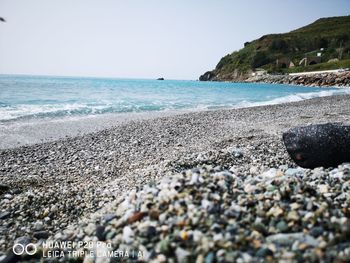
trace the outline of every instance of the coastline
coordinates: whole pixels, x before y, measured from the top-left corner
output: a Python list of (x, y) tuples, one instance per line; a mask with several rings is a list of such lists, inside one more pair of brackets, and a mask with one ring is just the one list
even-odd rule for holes
[(183, 1), (150, 1), (143, 3), (108, 1), (76, 1), (73, 5), (68, 1), (50, 1), (39, 0), (35, 3), (13, 0), (1, 4), (0, 29), (4, 37), (0, 44), (0, 139), (0, 263), (303, 263), (350, 263), (350, 13), (350, 0), (295, 3), (291, 1), (270, 2), (226, 1), (206, 3)]
[[(165, 175), (206, 164), (229, 168), (236, 165), (243, 172), (248, 172), (252, 165), (262, 172), (269, 168), (277, 167), (281, 165), (295, 166), (290, 160), (281, 141), (281, 134), (292, 126), (305, 125), (314, 123), (341, 122), (349, 124), (350, 107), (349, 103), (350, 95), (340, 95), (289, 103), (238, 109), (197, 112), (159, 118), (133, 121), (97, 132), (76, 137), (0, 151), (0, 176), (2, 180), (2, 191), (8, 196), (1, 200), (1, 251), (5, 252), (16, 238), (27, 235), (31, 237), (41, 234), (46, 237), (56, 234), (69, 226), (89, 217), (90, 214), (104, 208), (108, 210), (109, 204), (135, 187), (144, 185), (150, 182), (156, 182)], [(226, 154), (236, 148), (244, 152), (244, 158), (232, 158)], [(114, 213), (105, 210), (104, 215)]]
[[(4, 149), (17, 148), (23, 146), (27, 146), (47, 142), (58, 141), (56, 140), (71, 138), (101, 131), (125, 124), (129, 122), (152, 119), (199, 112), (222, 110), (229, 110), (243, 108), (271, 105), (300, 101), (314, 98), (345, 94), (350, 94), (350, 89), (342, 87), (329, 87), (333, 90), (323, 89), (318, 89), (317, 91), (303, 92), (299, 92), (276, 98), (271, 98), (265, 101), (253, 101), (245, 100), (239, 103), (216, 108), (204, 107), (199, 107), (179, 109), (168, 109), (160, 111), (131, 112), (129, 113), (107, 113), (101, 114), (68, 116), (60, 117), (24, 118), (19, 120), (15, 119), (12, 120), (0, 121), (0, 149)], [(258, 81), (250, 84), (241, 83), (243, 85), (259, 85)], [(277, 90), (279, 84), (274, 83)]]
[(9, 121), (6, 123), (0, 123), (0, 149), (6, 149), (15, 148), (48, 142), (71, 138), (97, 132), (134, 121), (143, 120), (169, 116), (186, 113), (186, 111), (177, 110), (179, 111), (148, 112), (134, 113), (114, 113), (98, 115), (91, 115), (75, 117), (53, 118), (33, 119), (19, 122), (17, 121)]
[(301, 73), (303, 74), (277, 75), (265, 74), (261, 75), (253, 76), (247, 74), (239, 77), (232, 75), (216, 76), (208, 72), (200, 77), (200, 81), (231, 82), (254, 83), (279, 84), (294, 85), (298, 86), (319, 87), (350, 87), (350, 73), (348, 70), (343, 72), (331, 72), (329, 73), (325, 72), (321, 73), (305, 72)]

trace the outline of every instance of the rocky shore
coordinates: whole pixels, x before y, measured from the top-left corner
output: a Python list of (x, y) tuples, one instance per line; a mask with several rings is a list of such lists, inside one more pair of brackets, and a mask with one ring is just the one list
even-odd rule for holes
[(346, 72), (334, 73), (327, 73), (304, 75), (300, 75), (296, 76), (290, 75), (270, 75), (256, 76), (248, 78), (243, 82), (265, 83), (280, 84), (287, 84), (309, 86), (313, 86), (328, 87), (332, 86), (345, 87), (350, 87), (350, 71)]
[[(40, 257), (46, 262), (64, 262), (68, 260), (90, 262), (148, 261), (159, 262), (276, 262), (280, 260), (287, 262), (317, 262), (322, 259), (326, 262), (346, 262), (350, 256), (350, 211), (350, 167), (348, 163), (333, 169), (318, 169), (310, 170), (297, 168), (288, 157), (281, 140), (281, 133), (293, 126), (330, 122), (341, 122), (349, 124), (350, 108), (349, 95), (341, 95), (285, 104), (230, 110), (223, 110), (193, 113), (148, 120), (138, 120), (109, 129), (83, 136), (14, 149), (2, 150), (0, 154), (0, 208), (0, 260), (37, 262)], [(90, 246), (77, 249), (83, 253), (74, 255), (68, 253), (70, 249), (46, 248), (42, 241), (51, 242), (65, 241), (76, 242), (84, 241)], [(32, 242), (38, 246), (38, 252), (33, 256), (21, 257), (11, 254), (13, 243), (25, 243)], [(51, 251), (64, 252), (58, 257), (49, 257)]]

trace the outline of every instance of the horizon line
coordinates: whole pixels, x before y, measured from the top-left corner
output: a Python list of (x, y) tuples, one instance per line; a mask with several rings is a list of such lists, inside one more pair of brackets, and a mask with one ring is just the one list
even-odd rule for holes
[[(141, 80), (157, 80), (157, 78), (149, 78), (139, 77), (141, 78), (135, 77), (122, 77), (102, 76), (92, 76), (72, 75), (64, 75), (44, 74), (39, 74), (19, 73), (0, 73), (0, 76), (16, 76), (31, 77), (29, 76), (38, 77), (47, 77), (66, 78), (83, 78), (102, 79), (118, 79)], [(179, 81), (198, 81), (198, 79), (174, 79), (170, 78), (168, 79), (164, 77), (163, 77), (166, 82), (166, 80)]]

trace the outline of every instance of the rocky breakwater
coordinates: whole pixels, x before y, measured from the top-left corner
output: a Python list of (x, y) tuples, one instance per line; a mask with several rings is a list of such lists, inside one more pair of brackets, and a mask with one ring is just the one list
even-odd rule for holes
[(332, 73), (309, 74), (303, 75), (267, 75), (250, 77), (243, 82), (263, 83), (282, 84), (300, 85), (307, 86), (317, 86), (326, 87), (335, 86), (346, 87), (350, 87), (350, 71), (346, 71), (348, 72)]

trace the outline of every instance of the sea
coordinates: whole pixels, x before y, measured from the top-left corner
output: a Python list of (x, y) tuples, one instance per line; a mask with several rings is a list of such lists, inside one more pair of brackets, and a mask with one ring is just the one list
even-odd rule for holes
[(338, 94), (350, 93), (349, 89), (333, 88), (306, 87), (287, 85), (217, 82), (205, 82), (186, 80), (166, 80), (134, 79), (102, 78), (70, 77), (35, 76), (13, 75), (0, 75), (0, 124), (5, 125), (9, 123), (27, 121), (75, 118), (83, 118), (87, 116), (97, 116), (107, 114), (125, 114), (157, 112), (176, 112), (208, 110), (227, 108), (235, 108), (274, 104), (297, 101), (313, 98)]

